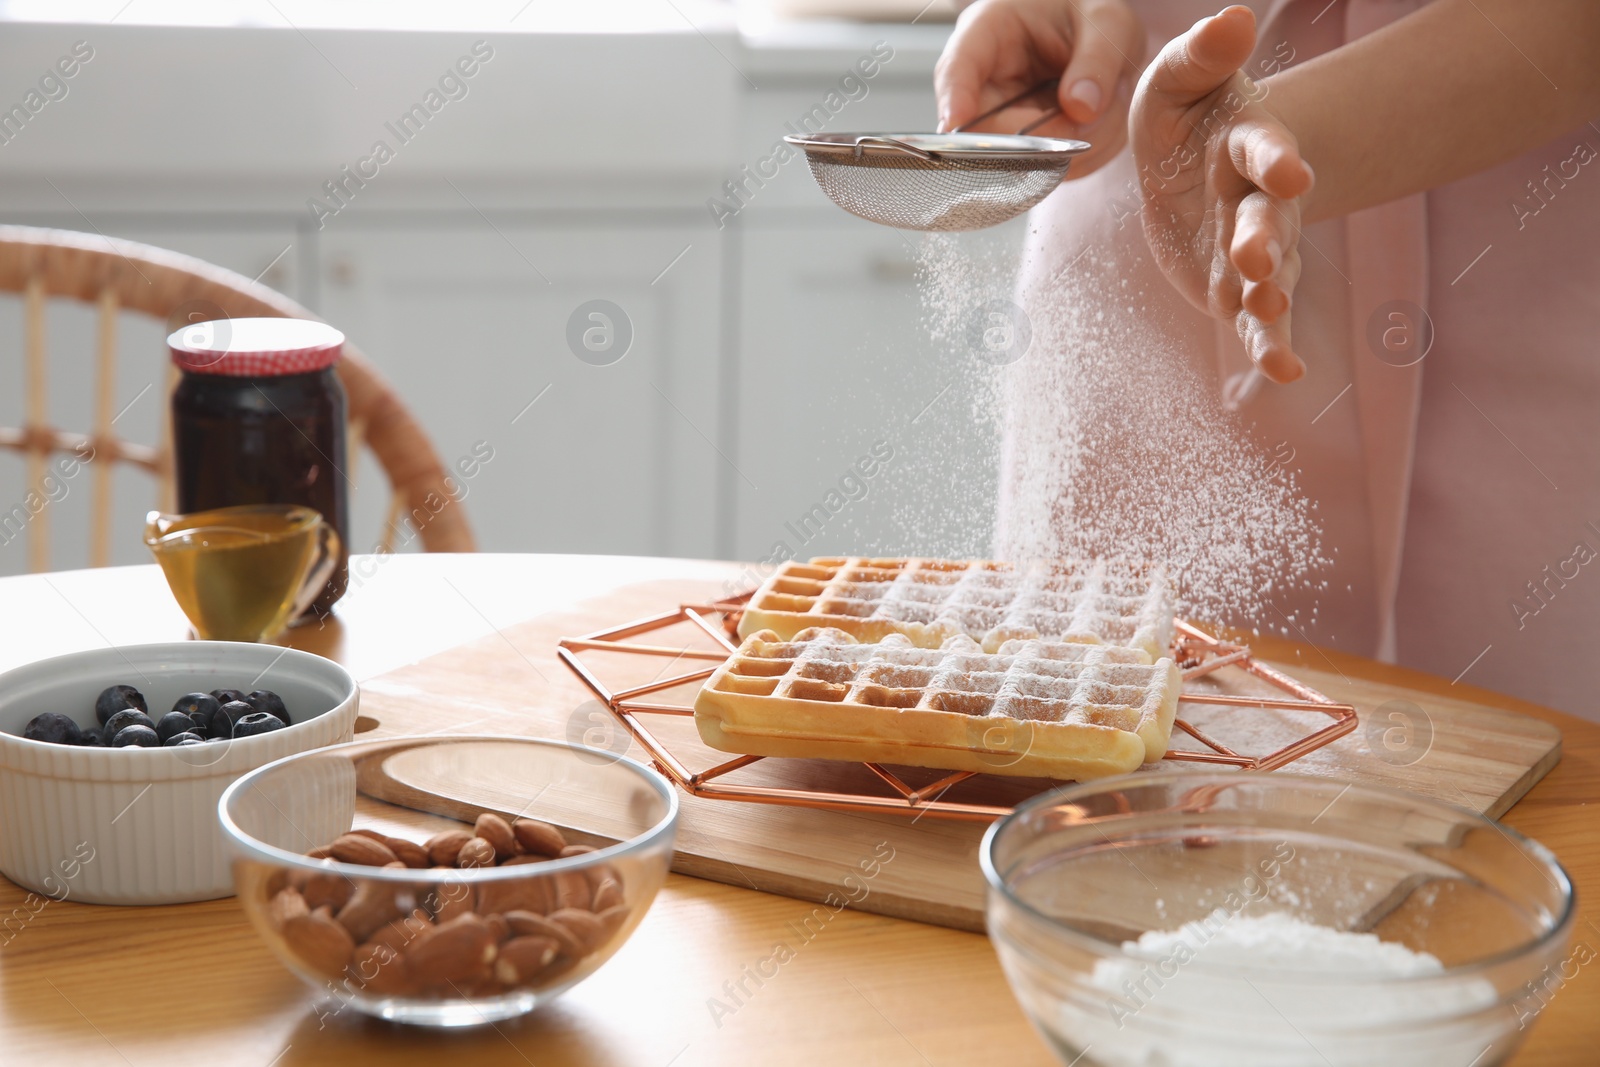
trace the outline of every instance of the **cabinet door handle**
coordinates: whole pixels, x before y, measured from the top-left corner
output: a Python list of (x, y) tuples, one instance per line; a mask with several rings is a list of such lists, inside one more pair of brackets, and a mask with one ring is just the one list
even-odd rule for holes
[(348, 288), (356, 283), (357, 271), (354, 259), (350, 255), (343, 253), (337, 253), (330, 257), (327, 268), (327, 274), (331, 283), (337, 287)]

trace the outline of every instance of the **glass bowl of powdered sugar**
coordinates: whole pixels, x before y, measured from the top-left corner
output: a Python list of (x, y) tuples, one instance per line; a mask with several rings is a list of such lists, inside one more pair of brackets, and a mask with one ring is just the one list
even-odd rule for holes
[(1419, 796), (1332, 779), (1282, 774), (1155, 772), (1098, 781), (1038, 796), (989, 829), (980, 859), (988, 884), (987, 924), (1010, 984), (1029, 1017), (1064, 1063), (1096, 1067), (1486, 1067), (1506, 1061), (1573, 968), (1566, 955), (1575, 902), (1567, 874), (1547, 848), (1478, 815)]

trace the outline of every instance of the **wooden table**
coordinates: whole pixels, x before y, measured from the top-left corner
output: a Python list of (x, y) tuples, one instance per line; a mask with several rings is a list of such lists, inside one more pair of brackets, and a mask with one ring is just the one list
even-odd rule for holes
[[(611, 1064), (652, 1067), (731, 1063), (923, 1065), (998, 1062), (1024, 1067), (1055, 1062), (1016, 1008), (986, 938), (847, 910), (734, 1013), (714, 1019), (706, 1003), (761, 958), (811, 904), (674, 875), (637, 933), (607, 966), (550, 1008), (520, 1020), (470, 1032), (432, 1033), (342, 1014), (319, 1014), (311, 993), (269, 956), (232, 900), (155, 909), (51, 903), (0, 951), (0, 1062), (38, 1064), (403, 1064)], [(739, 569), (729, 564), (665, 559), (482, 555), (361, 558), (337, 627), (295, 631), (287, 642), (339, 659), (363, 680), (546, 612), (568, 611), (581, 601), (650, 579), (737, 581)], [(187, 626), (153, 566), (0, 579), (0, 669), (83, 648), (184, 638)], [(1555, 849), (1579, 886), (1580, 906), (1600, 891), (1600, 805), (1600, 737), (1600, 726), (1506, 697), (1476, 691), (1473, 695), (1559, 725), (1565, 736), (1564, 760), (1504, 820)], [(1600, 1042), (1600, 968), (1585, 966), (1561, 989), (1515, 1063), (1562, 1065), (1594, 1062)], [(1442, 692), (1449, 682), (1330, 652), (1341, 671)], [(1600, 946), (1600, 928), (1581, 913), (1573, 943)], [(1273, 643), (1262, 650), (1280, 661), (1323, 654)], [(0, 914), (20, 905), (24, 893), (0, 879)], [(661, 609), (641, 602), (636, 616)]]

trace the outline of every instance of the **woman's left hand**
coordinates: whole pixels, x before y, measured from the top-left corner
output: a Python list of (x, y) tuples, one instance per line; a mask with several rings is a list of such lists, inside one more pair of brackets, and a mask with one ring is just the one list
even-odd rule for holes
[(1250, 8), (1235, 6), (1205, 20), (1168, 44), (1146, 71), (1135, 93), (1130, 120), (1130, 139), (1142, 192), (1144, 229), (1153, 254), (1170, 281), (1196, 306), (1214, 316), (1233, 321), (1253, 363), (1272, 381), (1286, 383), (1303, 376), (1306, 367), (1293, 349), (1290, 331), (1290, 300), (1300, 273), (1300, 199), (1311, 189), (1314, 174), (1301, 156), (1295, 136), (1271, 110), (1263, 86), (1251, 83), (1240, 71), (1256, 46), (1255, 21)]

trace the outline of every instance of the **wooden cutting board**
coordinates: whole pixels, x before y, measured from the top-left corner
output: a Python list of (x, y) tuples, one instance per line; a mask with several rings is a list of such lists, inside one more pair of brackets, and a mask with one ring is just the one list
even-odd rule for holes
[[(675, 869), (682, 873), (820, 902), (975, 931), (983, 930), (983, 885), (976, 858), (984, 825), (927, 818), (845, 813), (684, 796)], [(626, 586), (568, 612), (538, 617), (362, 683), (362, 737), (433, 733), (528, 735), (573, 740), (643, 759), (642, 751), (555, 655), (558, 639), (602, 630), (726, 592), (711, 583), (661, 582)], [(1330, 662), (1328, 671), (1276, 665), (1335, 700), (1355, 705), (1363, 726), (1291, 765), (1290, 770), (1399, 787), (1498, 817), (1560, 759), (1560, 733), (1548, 724), (1493, 707), (1341, 674)], [(857, 764), (768, 760), (741, 772), (747, 779), (832, 789), (868, 776)], [(1251, 712), (1213, 725), (1241, 752), (1266, 753), (1305, 730), (1289, 714)], [(599, 653), (585, 660), (609, 683), (632, 685), (700, 664)], [(655, 718), (676, 753), (695, 771), (728, 758), (699, 746), (691, 721)], [(956, 787), (977, 803), (1014, 803), (1045, 784), (990, 777)], [(693, 686), (652, 698), (675, 703), (692, 703)], [(832, 915), (826, 905), (812, 914), (819, 924)], [(657, 633), (650, 643), (673, 644)], [(1195, 766), (1163, 762), (1161, 769)]]

